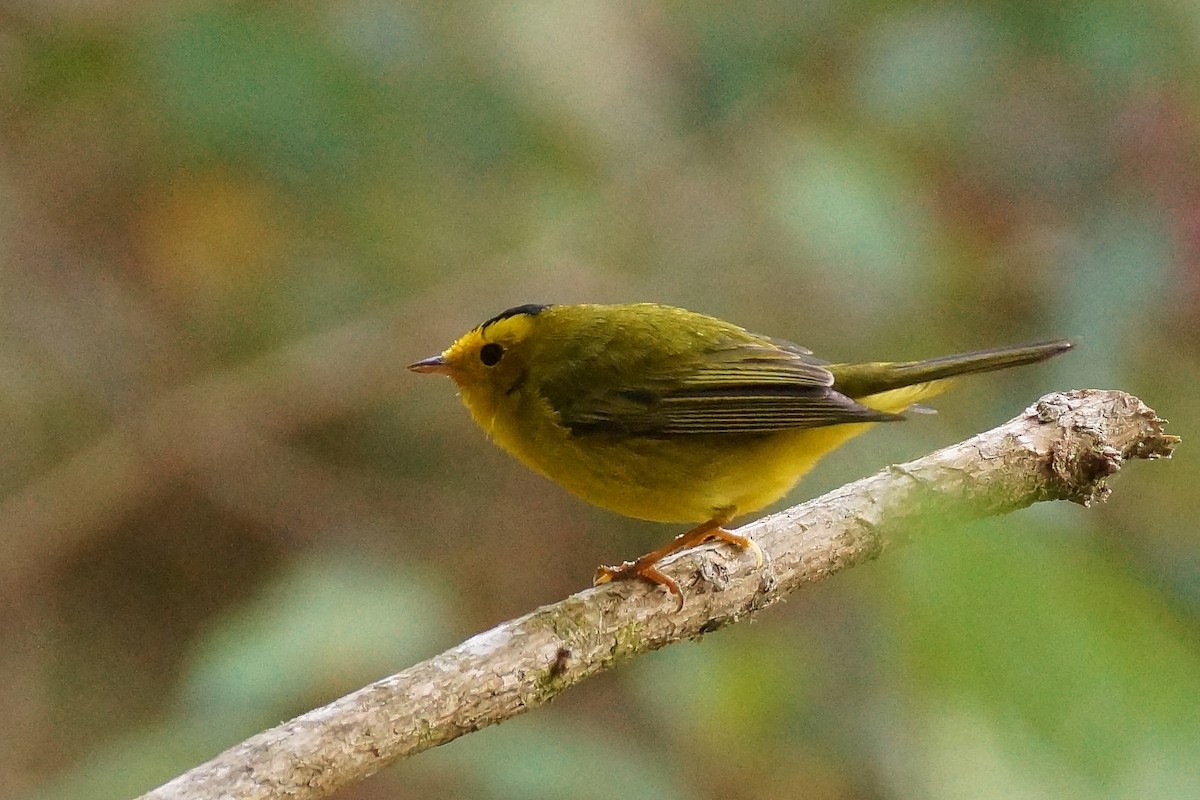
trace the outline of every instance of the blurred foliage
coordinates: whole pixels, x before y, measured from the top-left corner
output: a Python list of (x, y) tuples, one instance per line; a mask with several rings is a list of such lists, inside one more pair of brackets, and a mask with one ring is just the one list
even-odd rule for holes
[(1134, 465), (1103, 508), (1035, 508), (1003, 520), (950, 530), (807, 591), (754, 623), (652, 655), (572, 691), (553, 707), (388, 769), (346, 797), (1179, 798), (1200, 796), (1200, 566), (1192, 448), (1200, 398), (1200, 10), (1185, 2), (874, 2), (416, 4), (370, 1), (7, 3), (0, 18), (0, 506), (0, 782), (7, 796), (122, 798), (152, 786), (257, 730), (584, 585), (596, 564), (637, 554), (671, 532), (590, 509), (517, 466), (475, 431), (447, 385), (402, 370), (480, 320), (518, 302), (659, 300), (716, 314), (841, 359), (905, 358), (1047, 336), (1076, 336), (1082, 347), (1048, 366), (968, 382), (939, 404), (941, 416), (871, 433), (828, 459), (795, 496), (804, 497), (1002, 421), (1049, 389), (1104, 385), (1138, 393), (1186, 440), (1173, 463)]

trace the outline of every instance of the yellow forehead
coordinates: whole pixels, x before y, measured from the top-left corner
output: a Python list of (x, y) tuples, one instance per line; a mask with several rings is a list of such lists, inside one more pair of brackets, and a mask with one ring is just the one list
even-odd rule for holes
[(523, 340), (530, 335), (536, 322), (536, 316), (526, 313), (522, 313), (485, 323), (476, 329), (484, 342), (514, 342)]
[(449, 361), (466, 353), (474, 353), (484, 344), (494, 342), (507, 345), (522, 341), (531, 334), (536, 323), (536, 315), (528, 313), (517, 313), (510, 316), (505, 316), (488, 321), (467, 332), (454, 342), (444, 355)]

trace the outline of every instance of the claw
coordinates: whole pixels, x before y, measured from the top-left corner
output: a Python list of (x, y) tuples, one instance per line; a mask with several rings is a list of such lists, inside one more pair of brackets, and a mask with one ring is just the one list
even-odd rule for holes
[(625, 561), (618, 567), (614, 567), (602, 565), (597, 568), (593, 581), (593, 586), (598, 586), (612, 581), (627, 573), (634, 563), (630, 561)]
[(743, 550), (749, 550), (753, 552), (756, 562), (756, 569), (762, 568), (765, 562), (765, 556), (759, 545), (752, 538), (727, 531), (722, 528), (716, 528), (707, 535), (706, 540), (716, 540), (731, 544)]
[(661, 571), (652, 563), (640, 563), (636, 561), (625, 561), (620, 566), (614, 567), (602, 565), (598, 568), (592, 584), (598, 586), (616, 580), (636, 578), (641, 578), (657, 585), (663, 586), (677, 599), (676, 613), (682, 610), (684, 603), (684, 594), (676, 581)]
[(600, 585), (621, 579), (640, 578), (665, 587), (677, 600), (676, 612), (681, 611), (684, 604), (684, 595), (677, 582), (658, 569), (657, 564), (661, 559), (674, 552), (694, 546), (706, 541), (715, 540), (734, 545), (740, 549), (753, 551), (757, 569), (761, 569), (766, 562), (765, 556), (759, 545), (751, 538), (730, 532), (720, 527), (729, 517), (722, 517), (713, 519), (675, 537), (672, 542), (633, 561), (626, 561), (617, 567), (599, 566), (592, 585)]

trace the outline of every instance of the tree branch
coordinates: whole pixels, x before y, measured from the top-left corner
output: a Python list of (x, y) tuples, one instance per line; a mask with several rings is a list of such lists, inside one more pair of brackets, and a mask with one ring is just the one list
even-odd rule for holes
[(769, 557), (768, 565), (757, 571), (748, 555), (716, 544), (687, 551), (663, 562), (688, 595), (682, 611), (673, 614), (675, 599), (661, 589), (634, 580), (589, 589), (484, 632), (439, 655), (249, 739), (143, 796), (144, 800), (172, 798), (322, 798), (398, 760), (547, 703), (570, 686), (644, 652), (719, 629), (779, 601), (799, 587), (868, 560), (932, 522), (999, 515), (1045, 500), (1069, 500), (1086, 506), (1108, 496), (1107, 480), (1130, 458), (1168, 458), (1178, 438), (1162, 434), (1163, 420), (1136, 398), (1118, 391), (1085, 390), (1048, 395), (1004, 425), (919, 459), (897, 466), (741, 528)]

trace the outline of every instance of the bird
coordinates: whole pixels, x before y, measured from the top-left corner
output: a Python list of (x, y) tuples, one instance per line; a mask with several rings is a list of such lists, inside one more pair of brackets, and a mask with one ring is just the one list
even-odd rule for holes
[(472, 418), (496, 444), (535, 471), (591, 504), (634, 518), (693, 526), (658, 548), (630, 562), (597, 568), (594, 584), (637, 577), (666, 588), (682, 610), (685, 598), (677, 582), (657, 567), (661, 558), (714, 539), (754, 553), (758, 568), (764, 564), (761, 549), (750, 538), (725, 529), (733, 519), (778, 501), (825, 455), (877, 423), (905, 420), (904, 411), (929, 411), (919, 404), (945, 390), (956, 376), (1004, 369), (1042, 361), (1073, 348), (1067, 339), (962, 353), (917, 361), (830, 363), (791, 341), (758, 334), (715, 317), (667, 305), (637, 304), (526, 304), (507, 309), (466, 332), (441, 353), (409, 365), (413, 372), (450, 376)]

